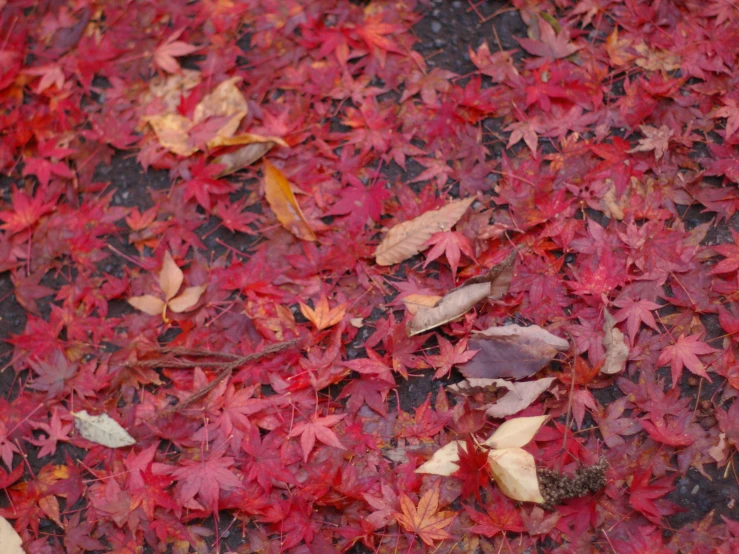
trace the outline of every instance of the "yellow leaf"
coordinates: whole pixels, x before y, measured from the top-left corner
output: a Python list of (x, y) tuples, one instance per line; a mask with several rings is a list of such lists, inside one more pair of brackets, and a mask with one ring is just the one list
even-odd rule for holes
[(170, 310), (176, 313), (180, 313), (185, 312), (193, 308), (198, 302), (202, 294), (206, 289), (208, 285), (203, 285), (199, 286), (186, 287), (180, 295), (169, 301), (168, 306)]
[(282, 172), (265, 159), (264, 168), (265, 194), (267, 201), (282, 225), (299, 239), (312, 241), (316, 240), (316, 236), (308, 224), (292, 191), (289, 182)]
[(163, 114), (149, 116), (144, 119), (153, 129), (160, 144), (172, 152), (182, 156), (189, 156), (197, 150), (190, 145), (189, 132), (193, 125), (191, 121), (187, 118), (178, 114), (173, 113)]
[(300, 302), (300, 308), (303, 315), (316, 326), (319, 331), (330, 327), (340, 322), (343, 318), (346, 312), (346, 305), (344, 304), (330, 309), (328, 301), (325, 295), (322, 294), (314, 309)]
[(164, 294), (167, 301), (171, 300), (178, 292), (182, 284), (184, 277), (182, 270), (177, 266), (168, 250), (165, 254), (162, 269), (159, 276), (159, 285)]
[(505, 448), (490, 451), (488, 455), (488, 464), (495, 480), (503, 493), (513, 500), (543, 503), (544, 499), (540, 492), (534, 456), (520, 448)]
[(466, 446), (464, 441), (452, 441), (436, 451), (430, 459), (416, 469), (415, 473), (431, 474), (445, 476), (449, 476), (456, 472), (459, 468), (458, 462), (459, 460), (459, 445), (466, 451)]
[(142, 296), (134, 297), (127, 299), (128, 303), (133, 307), (149, 315), (158, 315), (164, 312), (165, 302), (159, 298), (155, 296), (147, 294)]
[(210, 117), (229, 117), (227, 121), (217, 132), (215, 137), (208, 142), (208, 146), (212, 148), (218, 145), (218, 141), (233, 136), (248, 111), (246, 100), (236, 84), (241, 81), (241, 77), (234, 77), (221, 83), (209, 94), (204, 97), (195, 108), (192, 121), (197, 124)]
[(474, 198), (454, 201), (441, 208), (427, 212), (411, 220), (398, 224), (391, 229), (375, 251), (376, 264), (384, 266), (399, 263), (417, 254), (425, 248), (428, 240), (434, 233), (448, 231), (454, 226), (473, 202)]

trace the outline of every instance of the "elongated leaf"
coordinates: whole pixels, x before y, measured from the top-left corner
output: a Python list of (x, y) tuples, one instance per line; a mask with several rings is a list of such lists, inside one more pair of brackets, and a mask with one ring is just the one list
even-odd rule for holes
[(159, 298), (155, 296), (147, 294), (141, 296), (129, 298), (127, 301), (131, 306), (149, 315), (158, 315), (162, 314), (165, 306), (165, 302)]
[(397, 225), (391, 229), (377, 248), (375, 254), (376, 264), (384, 266), (399, 263), (417, 254), (425, 248), (427, 242), (434, 233), (450, 230), (459, 220), (474, 200), (473, 198), (454, 201), (441, 208), (427, 212), (411, 220)]
[(455, 290), (444, 297), (435, 307), (431, 308), (418, 310), (414, 317), (409, 324), (408, 335), (413, 336), (419, 334), (456, 319), (463, 315), (479, 302), (490, 295), (490, 283), (479, 283)]
[(540, 427), (546, 420), (548, 416), (534, 416), (532, 417), (522, 417), (509, 420), (503, 423), (483, 444), (491, 448), (500, 449), (519, 447), (525, 446), (533, 438)]
[(308, 224), (292, 191), (289, 182), (282, 172), (265, 159), (264, 166), (265, 196), (268, 202), (281, 224), (289, 231), (302, 240), (315, 241), (316, 237), (313, 231)]
[(505, 495), (515, 500), (540, 503), (544, 503), (539, 487), (535, 461), (531, 454), (519, 448), (505, 448), (490, 451), (488, 455), (488, 464), (496, 483)]
[(621, 331), (615, 327), (616, 321), (606, 309), (605, 316), (603, 346), (605, 347), (605, 351), (606, 359), (600, 371), (605, 374), (613, 374), (622, 371), (625, 367), (626, 362), (629, 355), (629, 348)]
[(181, 294), (169, 301), (168, 305), (169, 309), (176, 313), (180, 313), (185, 312), (193, 308), (198, 302), (201, 296), (206, 289), (208, 285), (202, 285), (198, 286), (186, 287)]
[(128, 434), (120, 425), (106, 414), (94, 416), (89, 415), (86, 410), (79, 412), (71, 412), (75, 419), (75, 424), (78, 431), (83, 438), (101, 445), (113, 448), (118, 448), (132, 445), (136, 443), (135, 439)]
[(548, 377), (537, 380), (525, 382), (511, 382), (499, 379), (492, 380), (498, 387), (507, 388), (509, 392), (486, 410), (486, 415), (495, 418), (502, 418), (517, 413), (531, 405), (539, 396), (542, 392), (546, 391), (555, 379), (554, 377)]

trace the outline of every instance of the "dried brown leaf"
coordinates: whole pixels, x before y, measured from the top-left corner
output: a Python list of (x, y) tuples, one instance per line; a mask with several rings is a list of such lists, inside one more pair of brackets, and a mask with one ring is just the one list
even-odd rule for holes
[(174, 261), (169, 251), (166, 251), (164, 256), (163, 265), (159, 277), (159, 284), (161, 289), (164, 294), (167, 301), (171, 300), (178, 292), (184, 279), (184, 274)]
[(533, 439), (536, 433), (546, 420), (548, 416), (533, 416), (531, 417), (522, 417), (509, 420), (500, 425), (496, 431), (482, 444), (488, 447), (495, 449), (500, 449), (519, 448), (524, 446)]
[(488, 455), (488, 464), (496, 483), (505, 495), (515, 500), (540, 503), (544, 503), (539, 487), (535, 461), (531, 454), (520, 448), (506, 448), (490, 451)]
[(605, 361), (600, 371), (605, 374), (614, 374), (623, 370), (629, 355), (629, 348), (621, 331), (615, 327), (616, 321), (606, 309), (605, 317), (603, 345), (605, 349)]
[(180, 313), (188, 311), (195, 307), (199, 301), (201, 296), (206, 289), (208, 285), (199, 285), (185, 288), (182, 293), (168, 302), (168, 306), (170, 310), (176, 313)]
[(419, 334), (456, 319), (464, 314), (481, 300), (489, 296), (490, 292), (490, 283), (479, 283), (457, 289), (443, 297), (436, 307), (419, 310), (409, 324), (408, 335), (413, 336)]
[(497, 386), (501, 388), (507, 388), (509, 392), (486, 410), (486, 415), (495, 418), (502, 418), (517, 413), (531, 405), (541, 394), (548, 389), (551, 384), (555, 379), (554, 377), (547, 377), (535, 381), (519, 382), (511, 382), (499, 379), (490, 380)]
[(426, 243), (434, 233), (448, 231), (456, 224), (474, 200), (474, 197), (461, 200), (454, 201), (441, 208), (427, 212), (413, 219), (394, 226), (378, 246), (375, 253), (376, 263), (383, 266), (399, 263), (419, 253), (426, 247)]
[(241, 81), (241, 77), (234, 77), (221, 83), (210, 93), (203, 98), (194, 109), (193, 122), (197, 124), (210, 117), (228, 117), (227, 121), (218, 131), (215, 137), (208, 142), (208, 146), (212, 148), (219, 145), (218, 141), (233, 136), (243, 118), (248, 112), (246, 100), (236, 84)]

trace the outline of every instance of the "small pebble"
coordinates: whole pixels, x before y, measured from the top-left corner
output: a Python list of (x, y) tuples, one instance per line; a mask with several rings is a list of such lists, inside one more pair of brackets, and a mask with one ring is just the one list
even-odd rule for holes
[(458, 0), (452, 2), (452, 6), (457, 9), (461, 8), (462, 6), (462, 2)]
[(431, 25), (431, 29), (433, 33), (438, 33), (442, 30), (442, 26), (440, 22), (436, 21), (433, 21)]

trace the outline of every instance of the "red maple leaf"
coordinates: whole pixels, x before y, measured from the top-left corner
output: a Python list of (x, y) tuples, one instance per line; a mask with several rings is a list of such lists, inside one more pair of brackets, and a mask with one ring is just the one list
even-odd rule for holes
[(538, 20), (540, 32), (540, 39), (536, 40), (527, 38), (521, 39), (517, 39), (519, 43), (527, 52), (536, 56), (546, 57), (554, 59), (563, 58), (569, 56), (581, 48), (571, 43), (569, 32), (564, 28), (556, 35), (551, 24), (542, 18)]
[(739, 269), (739, 233), (733, 229), (730, 229), (735, 244), (722, 244), (714, 246), (711, 248), (726, 258), (720, 261), (712, 270), (710, 274), (721, 274), (732, 273)]
[(427, 356), (429, 363), (437, 370), (433, 378), (440, 379), (445, 377), (450, 373), (453, 366), (465, 363), (469, 361), (477, 354), (478, 350), (467, 350), (468, 339), (464, 338), (460, 340), (454, 345), (449, 341), (440, 335), (438, 335), (440, 353), (436, 355), (431, 355)]
[(470, 258), (475, 260), (474, 251), (472, 245), (468, 238), (460, 232), (454, 231), (438, 232), (431, 236), (427, 241), (427, 245), (433, 245), (426, 255), (426, 260), (423, 267), (426, 268), (428, 264), (439, 257), (444, 253), (452, 271), (452, 277), (456, 276), (457, 271), (462, 252)]
[[(176, 489), (176, 497), (183, 506), (198, 510), (204, 509), (215, 513), (218, 509), (219, 493), (222, 488), (236, 488), (242, 486), (241, 480), (229, 469), (234, 465), (234, 458), (222, 456), (225, 450), (225, 446), (213, 450), (205, 460), (196, 460), (188, 459), (182, 460), (179, 468), (172, 470), (168, 468), (174, 478), (178, 481)], [(200, 503), (194, 501), (197, 494)]]
[(697, 437), (695, 430), (691, 430), (693, 419), (693, 413), (689, 410), (685, 410), (679, 417), (668, 417), (661, 414), (650, 414), (650, 419), (644, 418), (639, 420), (641, 424), (650, 436), (656, 441), (673, 446), (687, 446), (694, 443)]
[(488, 452), (478, 448), (471, 436), (468, 436), (463, 444), (461, 441), (458, 445), (458, 454), (459, 458), (457, 462), (459, 469), (452, 474), (452, 476), (462, 481), (462, 498), (469, 498), (473, 493), (480, 503), (483, 503), (480, 494), (480, 489), (490, 484), (490, 475), (487, 469), (488, 465)]
[(73, 174), (67, 163), (58, 160), (75, 153), (75, 149), (58, 147), (54, 139), (39, 143), (37, 151), (40, 157), (29, 157), (25, 159), (24, 166), (23, 175), (36, 175), (38, 180), (42, 187), (46, 187), (48, 185), (52, 175), (67, 178), (72, 178)]
[(53, 200), (49, 202), (44, 202), (45, 188), (39, 188), (34, 196), (28, 195), (13, 186), (12, 197), (12, 210), (0, 212), (0, 219), (5, 222), (0, 228), (7, 230), (11, 235), (32, 227), (38, 222), (42, 216), (54, 210), (57, 203)]
[(688, 368), (692, 373), (705, 378), (711, 383), (711, 379), (706, 372), (704, 364), (698, 359), (697, 355), (704, 355), (713, 353), (718, 351), (700, 340), (701, 335), (695, 335), (685, 336), (684, 334), (679, 337), (675, 344), (664, 348), (659, 357), (657, 364), (662, 365), (670, 363), (672, 375), (672, 383), (673, 389), (678, 383), (684, 367)]
[(66, 442), (71, 440), (69, 434), (73, 428), (73, 423), (63, 424), (61, 418), (59, 409), (54, 408), (49, 424), (41, 422), (34, 422), (32, 426), (43, 431), (49, 436), (37, 439), (28, 438), (27, 441), (42, 448), (37, 454), (39, 458), (53, 454), (56, 450), (58, 441), (62, 441)]
[(306, 463), (315, 443), (316, 439), (326, 445), (345, 450), (345, 448), (331, 428), (342, 420), (348, 414), (331, 415), (323, 417), (319, 417), (314, 413), (310, 421), (297, 423), (291, 431), (289, 436), (293, 437), (300, 436), (300, 441), (304, 457)]
[(655, 524), (661, 526), (663, 525), (662, 517), (673, 514), (681, 510), (676, 506), (671, 503), (657, 500), (666, 495), (673, 490), (673, 482), (677, 474), (673, 474), (654, 481), (650, 485), (651, 469), (647, 469), (638, 473), (634, 474), (629, 490), (629, 504)]
[(513, 502), (502, 494), (495, 488), (488, 497), (488, 501), (485, 505), (485, 513), (481, 513), (466, 505), (464, 506), (465, 510), (475, 524), (470, 530), (486, 537), (490, 538), (500, 533), (510, 532), (519, 533), (524, 531), (524, 525), (519, 510), (514, 506)]
[(658, 330), (657, 324), (652, 315), (651, 311), (661, 308), (658, 304), (647, 300), (640, 300), (636, 301), (630, 297), (626, 296), (617, 298), (613, 303), (621, 309), (614, 314), (614, 319), (618, 322), (626, 320), (626, 328), (632, 345), (642, 322), (654, 329)]

